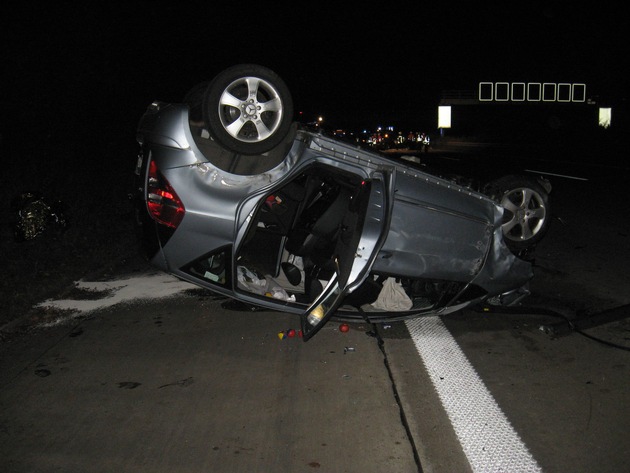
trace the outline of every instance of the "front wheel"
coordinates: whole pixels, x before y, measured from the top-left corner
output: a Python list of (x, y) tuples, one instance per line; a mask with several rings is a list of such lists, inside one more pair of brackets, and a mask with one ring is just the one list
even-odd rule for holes
[(551, 211), (548, 192), (537, 180), (527, 176), (519, 176), (515, 175), (501, 178), (489, 184), (486, 189), (486, 193), (504, 208), (504, 213), (502, 229), (507, 246), (515, 252), (532, 249), (540, 242), (548, 230), (551, 222)]
[(203, 108), (204, 118), (209, 127), (211, 133), (220, 144), (234, 152), (249, 155), (265, 153), (280, 144), (288, 134), (293, 118), (293, 102), (288, 88), (282, 79), (274, 72), (262, 66), (250, 64), (232, 66), (216, 76), (207, 89), (203, 99)]

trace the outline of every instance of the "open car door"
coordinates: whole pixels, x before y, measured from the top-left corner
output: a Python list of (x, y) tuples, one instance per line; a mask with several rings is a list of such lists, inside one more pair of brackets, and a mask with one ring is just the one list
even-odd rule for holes
[(333, 257), (335, 264), (334, 273), (320, 294), (301, 316), (301, 326), (304, 341), (308, 341), (322, 328), (333, 315), (346, 296), (360, 285), (367, 277), (377, 255), (385, 240), (389, 228), (392, 199), (390, 194), (393, 187), (393, 176), (391, 170), (378, 170), (373, 173), (370, 180), (363, 181), (361, 191), (344, 216), (341, 228), (341, 234), (337, 241)]

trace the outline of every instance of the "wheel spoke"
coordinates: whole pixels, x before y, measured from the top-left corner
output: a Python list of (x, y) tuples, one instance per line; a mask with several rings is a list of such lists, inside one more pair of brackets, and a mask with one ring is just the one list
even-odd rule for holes
[(256, 127), (258, 134), (258, 140), (262, 141), (263, 140), (267, 138), (271, 135), (271, 132), (268, 127), (264, 124), (262, 120), (256, 120), (254, 123)]
[(535, 218), (543, 221), (546, 215), (546, 211), (544, 207), (539, 207), (530, 211), (530, 218)]
[(247, 85), (248, 93), (248, 99), (252, 98), (256, 99), (260, 82), (260, 79), (259, 79), (255, 77), (249, 77), (245, 79)]
[(261, 112), (277, 112), (281, 110), (282, 108), (282, 103), (279, 97), (274, 97), (274, 98), (266, 102), (260, 102), (259, 104), (261, 108)]
[(235, 121), (225, 127), (225, 129), (232, 137), (237, 138), (244, 124), (241, 120), (235, 120)]
[(532, 190), (526, 188), (522, 190), (522, 199), (521, 208), (525, 209), (529, 207), (534, 196), (534, 194)]
[(224, 106), (230, 106), (236, 108), (240, 110), (241, 105), (242, 101), (236, 97), (226, 90), (227, 91), (224, 91), (220, 98), (219, 105)]
[(534, 233), (527, 222), (523, 225), (521, 225), (521, 239), (523, 240), (527, 240), (533, 237)]
[(501, 204), (503, 208), (507, 210), (513, 214), (517, 214), (516, 213), (520, 208), (521, 207), (515, 204), (507, 197), (506, 197), (502, 200)]

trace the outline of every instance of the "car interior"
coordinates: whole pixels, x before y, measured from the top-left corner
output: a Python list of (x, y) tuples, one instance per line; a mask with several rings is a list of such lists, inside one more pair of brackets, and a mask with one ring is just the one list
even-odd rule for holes
[[(264, 277), (274, 279), (270, 288), (268, 283), (264, 288), (269, 289), (279, 286), (286, 291), (288, 297), (294, 296), (296, 302), (310, 303), (321, 291), (323, 286), (337, 268), (347, 258), (339, 257), (347, 244), (352, 244), (352, 235), (361, 233), (356, 225), (367, 204), (368, 189), (358, 176), (341, 172), (333, 172), (327, 167), (313, 166), (288, 183), (266, 196), (259, 207), (236, 256), (238, 268), (246, 268), (250, 278), (255, 274), (261, 281)], [(274, 291), (265, 289), (264, 294), (280, 298)], [(239, 288), (250, 291), (253, 286), (244, 284)]]

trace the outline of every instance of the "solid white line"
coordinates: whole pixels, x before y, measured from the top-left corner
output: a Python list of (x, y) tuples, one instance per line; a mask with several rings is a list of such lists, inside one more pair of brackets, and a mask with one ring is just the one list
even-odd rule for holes
[(422, 317), (406, 321), (407, 327), (442, 403), (453, 426), (464, 452), (474, 472), (541, 472), (541, 469), (509, 422), (492, 396), (452, 336), (438, 316)]
[(585, 178), (574, 176), (559, 174), (549, 172), (534, 170), (529, 169), (525, 169), (526, 172), (536, 173), (541, 174), (559, 177), (576, 180), (587, 181), (588, 181), (588, 178)]

